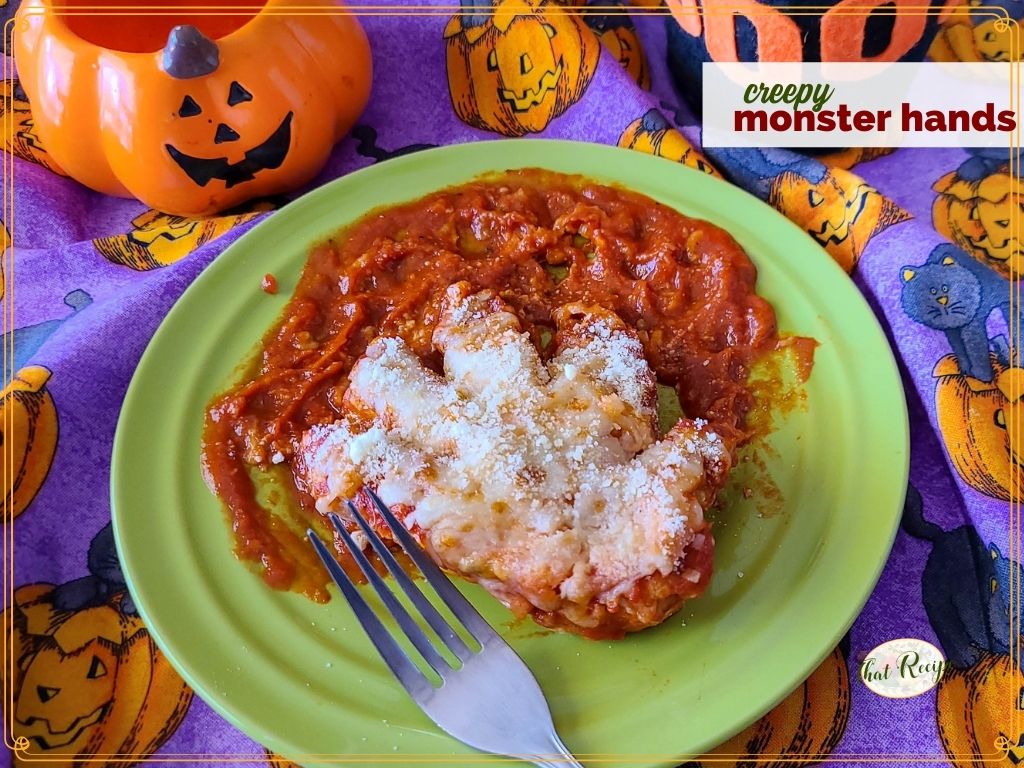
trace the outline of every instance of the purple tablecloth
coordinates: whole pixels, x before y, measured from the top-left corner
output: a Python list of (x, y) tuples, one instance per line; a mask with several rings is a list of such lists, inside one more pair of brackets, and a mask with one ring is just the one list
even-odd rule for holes
[[(906, 755), (904, 765), (954, 754), (958, 766), (995, 751), (998, 734), (1008, 739), (1006, 763), (1024, 752), (1020, 731), (1011, 730), (1012, 707), (1024, 708), (1024, 677), (1010, 665), (1010, 578), (1020, 579), (1019, 566), (1009, 558), (1009, 487), (1020, 479), (1019, 446), (1006, 429), (1024, 391), (1024, 377), (1007, 345), (1008, 277), (1021, 267), (1021, 245), (1007, 226), (1020, 204), (1003, 155), (952, 150), (899, 150), (890, 154), (850, 151), (819, 160), (773, 150), (696, 150), (700, 130), (675, 90), (666, 65), (666, 17), (633, 15), (588, 20), (606, 44), (595, 71), (576, 73), (586, 88), (560, 115), (531, 115), (542, 136), (629, 146), (722, 174), (775, 206), (816, 236), (852, 273), (894, 345), (907, 391), (912, 427), (911, 485), (902, 527), (878, 587), (840, 648), (827, 661), (828, 684), (805, 685), (791, 696), (799, 716), (777, 712), (731, 744), (730, 752), (770, 755), (783, 751), (798, 762), (820, 751), (845, 756)], [(253, 764), (266, 765), (265, 749), (230, 726), (188, 691), (155, 650), (126, 593), (110, 534), (109, 474), (111, 443), (123, 396), (147, 341), (181, 292), (236, 237), (270, 212), (264, 209), (197, 222), (159, 214), (134, 201), (105, 197), (49, 170), (16, 79), (3, 82), (3, 109), (14, 114), (14, 189), (13, 264), (5, 261), (14, 322), (5, 314), (5, 342), (15, 350), (2, 408), (14, 410), (14, 428), (4, 442), (14, 453), (15, 476), (5, 474), (8, 510), (14, 513), (14, 602), (4, 595), (14, 631), (13, 728), (29, 741), (19, 763), (54, 753), (138, 752), (169, 756), (252, 755)], [(490, 20), (395, 15), (364, 18), (376, 61), (371, 103), (354, 133), (340, 142), (314, 186), (418, 145), (450, 144), (524, 132), (527, 124), (503, 123), (477, 109), (459, 119), (450, 90), (463, 87), (457, 73), (446, 73), (445, 43)], [(869, 691), (858, 678), (858, 662), (877, 644), (898, 637), (922, 638), (942, 647), (952, 667), (938, 688), (908, 701), (883, 698)], [(615, 56), (646, 56), (646, 68), (621, 66)], [(544, 7), (523, 6), (523, 14), (543, 15)], [(92, 653), (100, 636), (106, 651)]]

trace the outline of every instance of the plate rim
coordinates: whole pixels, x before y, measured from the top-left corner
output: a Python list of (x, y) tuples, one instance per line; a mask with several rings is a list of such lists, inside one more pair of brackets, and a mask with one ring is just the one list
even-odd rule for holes
[[(423, 156), (437, 156), (442, 163), (444, 156), (480, 146), (495, 148), (495, 157), (503, 157), (507, 146), (545, 145), (570, 151), (583, 145), (591, 151), (630, 154), (639, 166), (649, 162), (672, 163), (681, 180), (701, 178), (754, 207), (806, 241), (808, 254), (814, 249), (825, 265), (849, 281), (850, 300), (860, 303), (873, 322), (856, 330), (858, 334), (871, 333), (886, 351), (884, 366), (891, 374), (888, 384), (895, 384), (900, 413), (892, 415), (892, 442), (897, 444), (901, 465), (896, 471), (903, 483), (890, 519), (890, 529), (877, 538), (885, 553), (873, 566), (871, 578), (865, 580), (849, 614), (822, 652), (807, 656), (807, 661), (779, 689), (779, 693), (733, 731), (738, 733), (776, 706), (823, 661), (861, 614), (887, 563), (898, 531), (909, 478), (910, 452), (910, 426), (905, 387), (896, 356), (881, 323), (867, 299), (845, 271), (795, 223), (757, 197), (719, 177), (711, 176), (687, 166), (631, 149), (601, 143), (558, 139), (531, 138), (469, 141), (432, 148), (371, 164), (338, 177), (305, 193), (273, 212), (231, 243), (193, 279), (163, 317), (135, 367), (119, 414), (112, 447), (109, 489), (113, 532), (127, 587), (150, 634), (180, 676), (204, 702), (235, 727), (267, 749), (280, 740), (262, 724), (241, 715), (208, 692), (211, 686), (195, 675), (186, 660), (165, 642), (159, 629), (161, 622), (150, 614), (147, 603), (130, 565), (132, 558), (121, 527), (118, 498), (121, 484), (131, 481), (117, 468), (125, 462), (126, 423), (141, 406), (147, 369), (152, 365), (163, 339), (172, 333), (176, 311), (208, 281), (213, 281), (220, 272), (236, 269), (232, 263), (262, 237), (268, 224), (292, 209), (315, 205), (321, 198), (329, 198), (335, 188), (358, 183), (363, 176), (379, 173), (384, 166), (397, 175), (403, 165), (423, 162)], [(376, 209), (369, 207), (339, 214), (333, 229), (342, 228)], [(520, 168), (538, 167), (515, 159), (510, 165), (496, 160), (492, 168), (468, 178)], [(577, 171), (578, 176), (630, 188), (627, 182), (601, 180), (600, 173)], [(675, 765), (678, 759), (666, 758), (643, 764), (653, 767)], [(220, 381), (211, 392), (220, 391), (226, 384)], [(696, 753), (679, 754), (679, 759), (692, 758)], [(486, 761), (490, 756), (479, 753), (479, 760)], [(306, 255), (311, 244), (307, 243), (301, 252)], [(699, 751), (714, 748), (711, 743)]]

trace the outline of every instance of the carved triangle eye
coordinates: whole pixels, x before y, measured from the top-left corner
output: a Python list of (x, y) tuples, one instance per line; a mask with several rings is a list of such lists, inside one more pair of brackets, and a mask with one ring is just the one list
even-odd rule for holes
[(181, 117), (190, 117), (199, 115), (202, 111), (201, 108), (195, 100), (190, 96), (186, 95), (178, 111), (178, 115)]
[(101, 678), (107, 674), (107, 668), (99, 658), (95, 656), (93, 656), (86, 678), (91, 679)]
[(216, 144), (235, 141), (239, 139), (239, 134), (224, 123), (218, 125), (215, 135), (214, 142)]
[(229, 91), (228, 100), (228, 106), (234, 106), (243, 102), (251, 101), (253, 98), (252, 94), (249, 92), (236, 81), (232, 81)]
[(37, 694), (41, 703), (46, 703), (60, 692), (60, 688), (49, 687), (39, 685), (41, 686), (37, 686)]

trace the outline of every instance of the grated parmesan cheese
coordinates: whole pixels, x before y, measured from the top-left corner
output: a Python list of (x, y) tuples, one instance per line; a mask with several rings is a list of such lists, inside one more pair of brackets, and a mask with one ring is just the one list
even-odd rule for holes
[[(351, 371), (346, 403), (354, 411), (377, 414), (370, 428), (347, 419), (313, 429), (304, 437), (300, 462), (320, 511), (335, 511), (365, 483), (375, 488), (386, 504), (413, 507), (405, 525), (419, 525), (432, 555), (444, 566), (475, 579), (503, 599), (524, 598), (541, 611), (555, 610), (562, 601), (584, 605), (593, 600), (613, 601), (643, 577), (681, 570), (687, 548), (711, 546), (700, 502), (709, 467), (728, 467), (729, 451), (704, 422), (682, 420), (666, 437), (657, 439), (655, 381), (637, 338), (612, 312), (572, 305), (556, 312), (558, 350), (546, 365), (513, 313), (490, 291), (472, 295), (467, 284), (451, 286), (433, 340), (444, 356), (444, 377), (426, 368), (400, 338), (378, 338)], [(700, 573), (682, 569), (683, 578), (696, 582)]]

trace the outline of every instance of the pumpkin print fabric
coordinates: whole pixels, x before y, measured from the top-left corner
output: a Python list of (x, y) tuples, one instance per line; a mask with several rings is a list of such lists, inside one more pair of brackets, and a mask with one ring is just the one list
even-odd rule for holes
[(119, 568), (109, 523), (91, 541), (88, 556), (89, 575), (58, 586), (38, 582), (17, 588), (4, 626), (11, 626), (14, 652), (13, 678), (3, 681), (13, 698), (13, 736), (26, 746), (25, 752), (50, 764), (70, 767), (98, 755), (109, 766), (128, 766), (159, 748), (179, 726), (189, 707), (193, 694), (154, 643), (132, 604)]
[[(57, 173), (63, 173), (57, 164), (43, 148), (41, 140), (37, 134), (34, 121), (30, 112), (27, 98), (18, 79), (8, 79), (0, 82), (0, 116), (5, 122), (3, 149), (16, 157), (37, 163)], [(6, 130), (9, 121), (12, 129)]]
[(601, 7), (616, 9), (614, 15), (610, 14), (588, 13), (584, 18), (586, 23), (595, 33), (602, 44), (642, 89), (650, 89), (650, 75), (645, 53), (635, 26), (626, 10), (625, 2), (609, 3), (600, 2)]
[(5, 461), (2, 472), (5, 499), (4, 510), (5, 521), (18, 516), (34, 498), (50, 470), (56, 448), (58, 435), (58, 418), (53, 400), (46, 387), (51, 372), (40, 366), (29, 366), (18, 371), (0, 395), (0, 413), (3, 417), (0, 427), (0, 437), (9, 461)]
[[(960, 62), (1013, 62), (1013, 38), (1017, 25), (1007, 23), (1003, 20), (1020, 21), (1024, 16), (1024, 4), (1016, 0), (967, 0), (953, 4), (944, 15), (940, 29), (929, 50), (930, 56), (937, 61)], [(1018, 50), (1017, 60), (1023, 52)]]
[(110, 261), (137, 270), (147, 270), (166, 266), (183, 258), (197, 248), (229, 231), (235, 226), (254, 220), (259, 212), (271, 210), (274, 206), (266, 201), (245, 206), (250, 212), (207, 217), (189, 217), (175, 216), (150, 209), (131, 220), (131, 229), (123, 234), (99, 238), (93, 241), (96, 250)]
[(595, 35), (577, 16), (566, 14), (547, 0), (500, 0), (493, 4), (470, 3), (463, 0), (463, 13), (452, 17), (444, 31), (447, 71), (452, 104), (459, 117), (469, 125), (509, 136), (540, 132), (578, 100), (591, 81), (598, 61), (600, 45)]
[(766, 715), (704, 757), (700, 764), (704, 766), (728, 766), (734, 768), (757, 765), (778, 768), (807, 765), (816, 762), (816, 757), (829, 755), (843, 738), (850, 713), (851, 692), (847, 658), (848, 640), (844, 640), (843, 647), (836, 647), (807, 679)]
[[(564, 138), (617, 145), (723, 177), (780, 210), (852, 275), (888, 330), (908, 393), (912, 447), (908, 511), (878, 586), (840, 646), (823, 660), (808, 660), (809, 677), (761, 719), (697, 762), (702, 765), (854, 765), (882, 754), (920, 755), (957, 766), (975, 765), (1000, 741), (1008, 767), (1024, 748), (1007, 718), (1024, 682), (1010, 663), (1009, 585), (1016, 562), (1010, 559), (1007, 497), (1020, 483), (1020, 449), (1007, 425), (1020, 422), (1024, 369), (1008, 343), (1013, 316), (1000, 301), (1020, 270), (1018, 244), (1002, 224), (1019, 209), (1019, 189), (1008, 175), (1011, 157), (959, 150), (839, 150), (816, 158), (790, 151), (702, 149), (698, 124), (668, 69), (671, 24), (665, 16), (619, 15), (602, 2), (599, 16), (577, 17), (549, 0), (463, 0), (460, 14), (369, 16), (361, 19), (374, 53), (373, 97), (354, 129), (334, 146), (324, 168), (306, 189), (353, 170), (436, 145), (513, 136)], [(5, 262), (6, 342), (13, 348), (0, 403), (13, 429), (2, 437), (15, 467), (4, 475), (6, 518), (15, 538), (14, 596), (4, 615), (16, 632), (18, 664), (6, 683), (15, 693), (16, 734), (26, 739), (16, 763), (61, 752), (65, 764), (128, 765), (148, 754), (197, 765), (209, 754), (260, 768), (283, 761), (229, 725), (186, 688), (154, 646), (126, 591), (113, 549), (108, 546), (110, 446), (124, 394), (145, 345), (177, 297), (224, 248), (287, 199), (257, 200), (214, 217), (164, 213), (144, 203), (97, 194), (60, 175), (9, 61), (0, 107), (14, 119), (4, 149), (14, 157), (14, 207)], [(941, 646), (952, 664), (940, 687), (913, 700), (889, 701), (866, 690), (856, 673), (866, 651), (895, 637), (918, 637)], [(226, 118), (233, 81), (253, 97), (236, 108), (257, 105), (264, 92), (246, 75), (209, 74), (210, 91), (178, 93), (171, 107), (215, 131), (220, 122), (257, 143), (281, 123), (282, 113), (264, 114), (267, 131), (245, 131)], [(217, 105), (199, 94), (221, 94)]]
[(1012, 226), (1013, 218), (1019, 218), (1024, 210), (1024, 187), (1020, 179), (1011, 175), (1009, 164), (999, 157), (987, 162), (982, 150), (978, 151), (955, 171), (946, 174), (936, 181), (932, 188), (937, 192), (932, 214), (935, 229), (979, 260), (985, 263), (1008, 278), (1019, 279), (1024, 272), (1024, 248), (1021, 241), (1021, 233)]
[(677, 128), (671, 126), (668, 120), (656, 109), (651, 108), (644, 115), (629, 123), (619, 138), (618, 145), (675, 161), (712, 175), (719, 175), (715, 169), (683, 135)]

